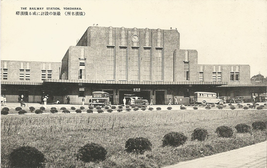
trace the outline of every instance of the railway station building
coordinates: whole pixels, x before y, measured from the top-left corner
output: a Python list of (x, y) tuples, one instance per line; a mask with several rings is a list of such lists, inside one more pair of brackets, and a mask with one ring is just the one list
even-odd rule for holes
[(58, 100), (63, 103), (66, 102), (65, 97), (68, 96), (72, 104), (80, 104), (84, 96), (87, 103), (88, 103), (93, 91), (107, 91), (110, 95), (111, 104), (121, 104), (125, 95), (133, 94), (144, 98), (156, 104), (168, 104), (170, 99), (173, 103), (175, 99), (181, 104), (193, 100), (195, 91), (210, 91), (218, 93), (219, 96), (223, 96), (229, 99), (237, 96), (241, 96), (245, 99), (250, 100), (253, 95), (258, 95), (262, 93), (266, 93), (267, 84), (256, 85), (251, 83), (250, 76), (250, 66), (236, 64), (224, 65), (198, 64), (198, 50), (180, 48), (180, 35), (177, 29), (158, 29), (140, 28), (106, 27), (92, 26), (87, 29), (78, 42), (76, 46), (70, 46), (63, 57), (61, 62), (42, 62), (1, 60), (1, 94), (6, 96), (8, 102), (17, 102), (18, 96), (22, 94), (26, 97), (26, 102), (41, 102), (44, 95), (49, 95), (48, 103), (52, 103)]

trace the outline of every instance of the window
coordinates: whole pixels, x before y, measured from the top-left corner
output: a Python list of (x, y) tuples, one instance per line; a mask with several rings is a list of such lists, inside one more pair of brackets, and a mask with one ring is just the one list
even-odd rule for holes
[(20, 73), (19, 79), (22, 80), (24, 80), (24, 73)]
[(216, 73), (216, 72), (212, 72), (212, 81), (214, 82), (218, 81), (217, 80), (216, 76), (217, 78)]
[(78, 66), (85, 66), (85, 62), (84, 61), (80, 61), (80, 65)]
[(52, 70), (47, 70), (47, 73), (52, 73)]
[(50, 79), (52, 78), (52, 74), (47, 74), (47, 78)]
[(235, 80), (239, 80), (239, 72), (235, 72)]
[(217, 72), (217, 81), (220, 82), (222, 81), (222, 73), (221, 72)]
[(85, 88), (79, 88), (79, 97), (85, 97)]
[(184, 62), (184, 70), (185, 76), (185, 80), (190, 80), (189, 66), (189, 63), (188, 62)]
[(82, 69), (79, 69), (79, 79), (82, 79)]
[(8, 78), (8, 70), (9, 69), (5, 68), (3, 70), (3, 80), (7, 80)]
[(46, 70), (42, 70), (42, 73), (46, 73)]
[(204, 73), (203, 72), (199, 72), (199, 81), (204, 81)]
[(234, 81), (234, 72), (230, 72), (230, 80), (233, 81)]
[(46, 74), (42, 74), (41, 76), (42, 80), (46, 79)]

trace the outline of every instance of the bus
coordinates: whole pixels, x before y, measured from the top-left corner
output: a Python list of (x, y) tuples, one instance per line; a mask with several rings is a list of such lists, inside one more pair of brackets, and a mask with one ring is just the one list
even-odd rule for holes
[(210, 104), (223, 104), (223, 100), (218, 98), (217, 99), (217, 94), (213, 92), (195, 92), (194, 95), (195, 103)]
[(110, 99), (109, 94), (108, 92), (100, 91), (95, 91), (93, 92), (92, 93), (92, 99), (88, 101), (90, 101), (89, 104), (95, 107), (96, 106), (101, 106), (103, 107), (107, 105), (110, 105)]

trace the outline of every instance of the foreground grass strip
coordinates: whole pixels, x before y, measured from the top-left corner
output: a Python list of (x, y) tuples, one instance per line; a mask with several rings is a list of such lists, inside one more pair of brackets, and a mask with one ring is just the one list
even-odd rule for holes
[[(138, 112), (117, 113), (111, 114), (106, 113), (100, 114), (89, 114), (85, 113), (79, 114), (19, 115), (5, 115), (1, 117), (1, 142), (2, 146), (1, 155), (1, 167), (8, 167), (8, 154), (14, 149), (21, 146), (31, 146), (36, 148), (44, 154), (46, 159), (46, 167), (136, 167), (140, 166), (147, 167), (159, 167), (174, 164), (180, 161), (188, 160), (234, 149), (264, 141), (266, 138), (266, 131), (254, 130), (250, 133), (242, 134), (236, 132), (234, 127), (239, 123), (244, 123), (251, 126), (254, 121), (267, 121), (267, 117), (266, 110), (245, 111), (241, 110), (237, 111), (225, 110), (205, 110), (189, 111), (185, 110), (181, 111), (169, 110)], [(93, 142), (102, 145), (107, 151), (106, 160), (95, 163), (90, 162), (86, 163), (76, 159), (77, 152), (83, 146), (89, 142)], [(148, 139), (152, 145), (152, 150), (145, 152), (141, 155), (132, 154), (125, 151), (125, 143), (128, 139), (135, 137), (143, 137)], [(169, 132), (183, 132), (189, 139), (184, 145), (177, 147), (162, 147), (162, 137)], [(202, 142), (196, 141), (190, 141), (194, 128), (203, 128), (207, 130), (209, 134), (208, 139)], [(222, 125), (226, 125), (230, 127), (234, 130), (234, 135), (230, 138), (219, 138), (215, 132), (216, 128)]]

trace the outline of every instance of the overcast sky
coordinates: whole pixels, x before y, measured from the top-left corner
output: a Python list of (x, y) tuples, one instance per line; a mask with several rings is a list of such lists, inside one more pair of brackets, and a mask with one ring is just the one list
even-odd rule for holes
[[(116, 0), (62, 1), (46, 1), (22, 0), (18, 1), (12, 0), (1, 0), (1, 60), (49, 61), (60, 62), (67, 50), (69, 46), (76, 45), (77, 40), (82, 36), (88, 26), (95, 24), (102, 26), (122, 27), (131, 28), (135, 27), (140, 28), (159, 28), (164, 29), (175, 28), (179, 31), (181, 38), (180, 44), (181, 49), (196, 49), (198, 52), (199, 63), (204, 64), (249, 64), (251, 68), (251, 76), (260, 73), (267, 77), (267, 0), (151, 0)], [(16, 15), (16, 11), (21, 11), (21, 7), (60, 7), (61, 16), (22, 16)], [(86, 16), (65, 16), (63, 7), (80, 7)]]

